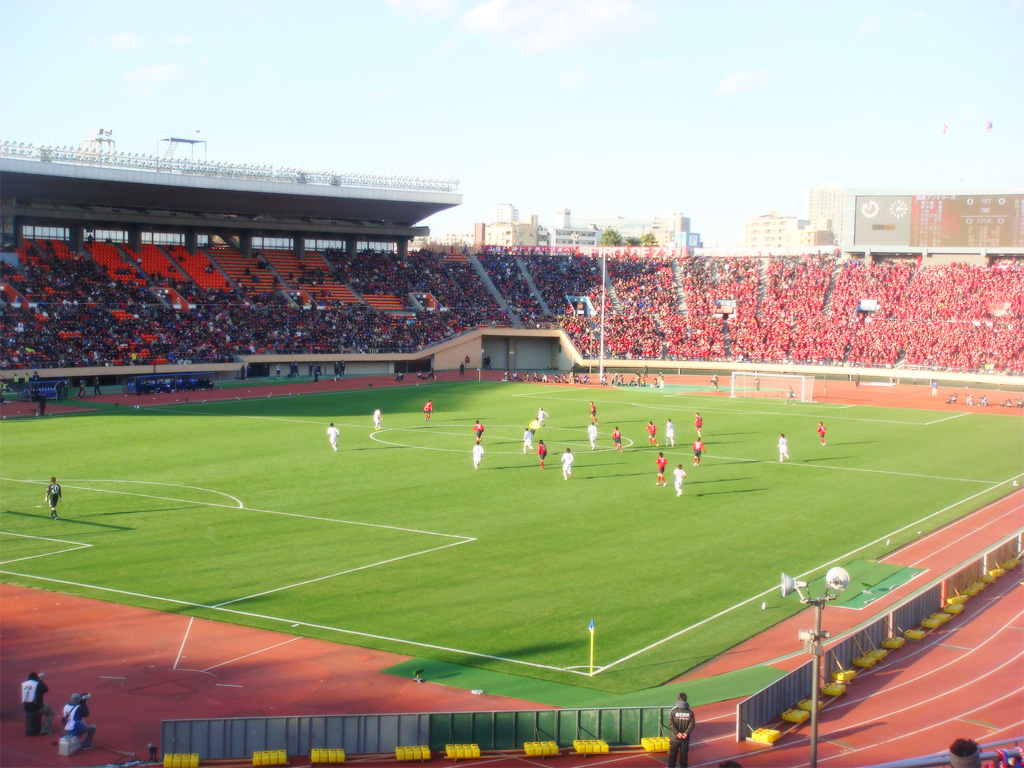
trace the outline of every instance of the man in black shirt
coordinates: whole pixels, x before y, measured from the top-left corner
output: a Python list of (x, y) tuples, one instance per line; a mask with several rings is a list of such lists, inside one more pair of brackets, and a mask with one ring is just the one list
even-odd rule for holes
[(676, 702), (669, 714), (670, 745), (667, 764), (669, 768), (675, 768), (678, 762), (679, 768), (688, 768), (688, 753), (690, 742), (690, 736), (695, 724), (695, 717), (687, 702), (687, 697), (685, 693), (680, 693)]

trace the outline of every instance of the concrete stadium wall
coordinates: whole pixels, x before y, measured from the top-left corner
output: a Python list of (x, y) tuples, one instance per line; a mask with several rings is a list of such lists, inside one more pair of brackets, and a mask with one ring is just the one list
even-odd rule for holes
[[(583, 358), (561, 329), (497, 329), (488, 327), (475, 329), (433, 346), (412, 352), (353, 353), (237, 355), (233, 362), (166, 365), (107, 366), (37, 369), (43, 378), (76, 380), (95, 376), (124, 378), (131, 375), (214, 371), (219, 381), (236, 378), (242, 363), (281, 364), (283, 368), (294, 361), (303, 365), (320, 362), (327, 376), (336, 360), (345, 360), (348, 374), (391, 374), (398, 364), (431, 361), (435, 370), (454, 370), (469, 357), (469, 369), (481, 368), (484, 355), (490, 354), (492, 369), (503, 370), (506, 364), (516, 370), (567, 370), (574, 366), (592, 373), (600, 368), (600, 360)], [(706, 375), (720, 374), (723, 389), (728, 386), (728, 372), (735, 371), (810, 375), (820, 378), (846, 378), (859, 375), (864, 379), (894, 377), (904, 383), (927, 383), (935, 377), (945, 386), (960, 385), (1017, 392), (1024, 391), (1024, 377), (992, 373), (957, 373), (937, 371), (831, 365), (741, 363), (725, 361), (626, 360), (606, 358), (603, 365), (607, 372), (633, 373), (646, 365), (651, 374)], [(31, 368), (0, 370), (2, 378), (32, 372)]]

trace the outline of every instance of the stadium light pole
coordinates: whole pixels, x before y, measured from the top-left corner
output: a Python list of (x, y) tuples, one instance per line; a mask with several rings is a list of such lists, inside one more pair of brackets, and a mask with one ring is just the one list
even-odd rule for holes
[(607, 254), (604, 250), (602, 253), (602, 290), (601, 313), (600, 340), (599, 375), (599, 383), (604, 375), (605, 339), (605, 312), (606, 296), (607, 264)]
[(818, 716), (818, 709), (820, 700), (821, 664), (823, 653), (822, 640), (830, 638), (831, 634), (821, 629), (823, 608), (828, 601), (835, 600), (840, 592), (849, 585), (850, 576), (843, 568), (835, 567), (828, 571), (825, 578), (826, 584), (825, 594), (820, 597), (812, 598), (803, 592), (808, 582), (796, 580), (784, 573), (782, 574), (781, 587), (782, 596), (786, 597), (795, 591), (798, 595), (802, 604), (814, 605), (814, 628), (810, 630), (799, 630), (798, 637), (804, 644), (805, 649), (812, 657), (812, 686), (810, 720), (811, 735), (809, 764), (811, 768), (817, 768)]

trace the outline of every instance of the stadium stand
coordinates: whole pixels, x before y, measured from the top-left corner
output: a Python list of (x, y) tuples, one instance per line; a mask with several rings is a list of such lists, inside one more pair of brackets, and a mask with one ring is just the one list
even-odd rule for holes
[[(117, 243), (90, 243), (76, 254), (61, 240), (33, 240), (18, 249), (18, 266), (4, 261), (0, 274), (8, 309), (0, 320), (0, 362), (5, 368), (66, 364), (78, 366), (144, 361), (230, 361), (235, 354), (392, 350), (416, 350), (481, 325), (502, 326), (511, 323), (466, 255), (419, 251), (402, 256), (389, 252), (307, 251), (301, 261), (288, 251), (255, 252), (249, 259), (232, 247), (219, 246), (191, 255), (179, 246), (144, 245), (138, 254)], [(609, 358), (769, 363), (844, 364), (969, 372), (1024, 372), (1024, 351), (1019, 341), (1024, 313), (1024, 266), (1018, 263), (922, 265), (919, 260), (844, 261), (836, 253), (823, 255), (661, 259), (626, 256), (608, 259), (604, 354)], [(600, 356), (601, 262), (597, 257), (569, 254), (527, 254), (491, 250), (479, 262), (519, 321), (557, 321), (586, 359)], [(589, 296), (592, 315), (576, 315), (568, 296)], [(190, 306), (168, 311), (167, 288), (184, 296)], [(411, 295), (430, 295), (435, 311), (413, 309)], [(315, 312), (291, 306), (302, 290), (316, 303)], [(523, 271), (524, 268), (555, 317), (546, 316)], [(735, 312), (724, 316), (715, 302), (731, 302)]]

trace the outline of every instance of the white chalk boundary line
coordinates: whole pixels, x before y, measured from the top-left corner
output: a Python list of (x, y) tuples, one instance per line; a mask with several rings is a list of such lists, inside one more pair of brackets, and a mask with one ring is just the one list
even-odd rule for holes
[(70, 547), (40, 554), (0, 561), (0, 565), (5, 565), (16, 562), (61, 554), (87, 548), (92, 548), (92, 544), (77, 542), (66, 540), (53, 538), (0, 531), (0, 536), (12, 536), (71, 545)]
[[(500, 661), (532, 668), (585, 676), (590, 676), (589, 672), (432, 644), (318, 624), (295, 619), (285, 618), (228, 608), (224, 604), (210, 605), (152, 595), (4, 570), (0, 573), (47, 582), (172, 603), (178, 605), (224, 612), (231, 614), (371, 639), (391, 642), (438, 651), (461, 654), (475, 658)], [(594, 674), (599, 674), (643, 654), (768, 595), (776, 590), (776, 585), (723, 610), (594, 670)], [(856, 553), (982, 495), (992, 489), (985, 489), (893, 531), (801, 574), (797, 578), (810, 575), (836, 563), (847, 562)], [(343, 522), (291, 513), (281, 513), (264, 510), (247, 510), (310, 519)], [(432, 533), (436, 535), (464, 539), (449, 546), (477, 540), (452, 535)], [(374, 527), (406, 531), (410, 529), (370, 524), (361, 524)], [(44, 481), (16, 481), (44, 484)], [(197, 502), (209, 506), (227, 506)]]
[[(595, 669), (595, 674), (599, 674), (705, 625), (714, 620), (752, 603), (778, 590), (778, 585), (774, 586), (734, 605), (652, 643), (636, 651)], [(859, 547), (797, 575), (797, 579), (819, 572), (833, 565), (847, 562), (856, 554), (900, 533), (917, 526), (930, 519), (971, 501), (993, 489), (988, 488), (971, 495), (908, 524), (883, 535)], [(998, 485), (1009, 485), (1012, 478)]]
[(770, 459), (754, 459), (716, 454), (713, 455), (705, 451), (702, 458), (711, 460), (722, 459), (747, 463), (762, 463), (809, 469), (826, 469), (830, 470), (911, 477), (933, 480), (982, 484), (994, 487), (1002, 484), (1007, 481), (989, 481), (967, 478), (936, 476), (923, 474), (853, 467), (846, 467), (814, 463), (809, 463), (793, 460), (782, 462)]

